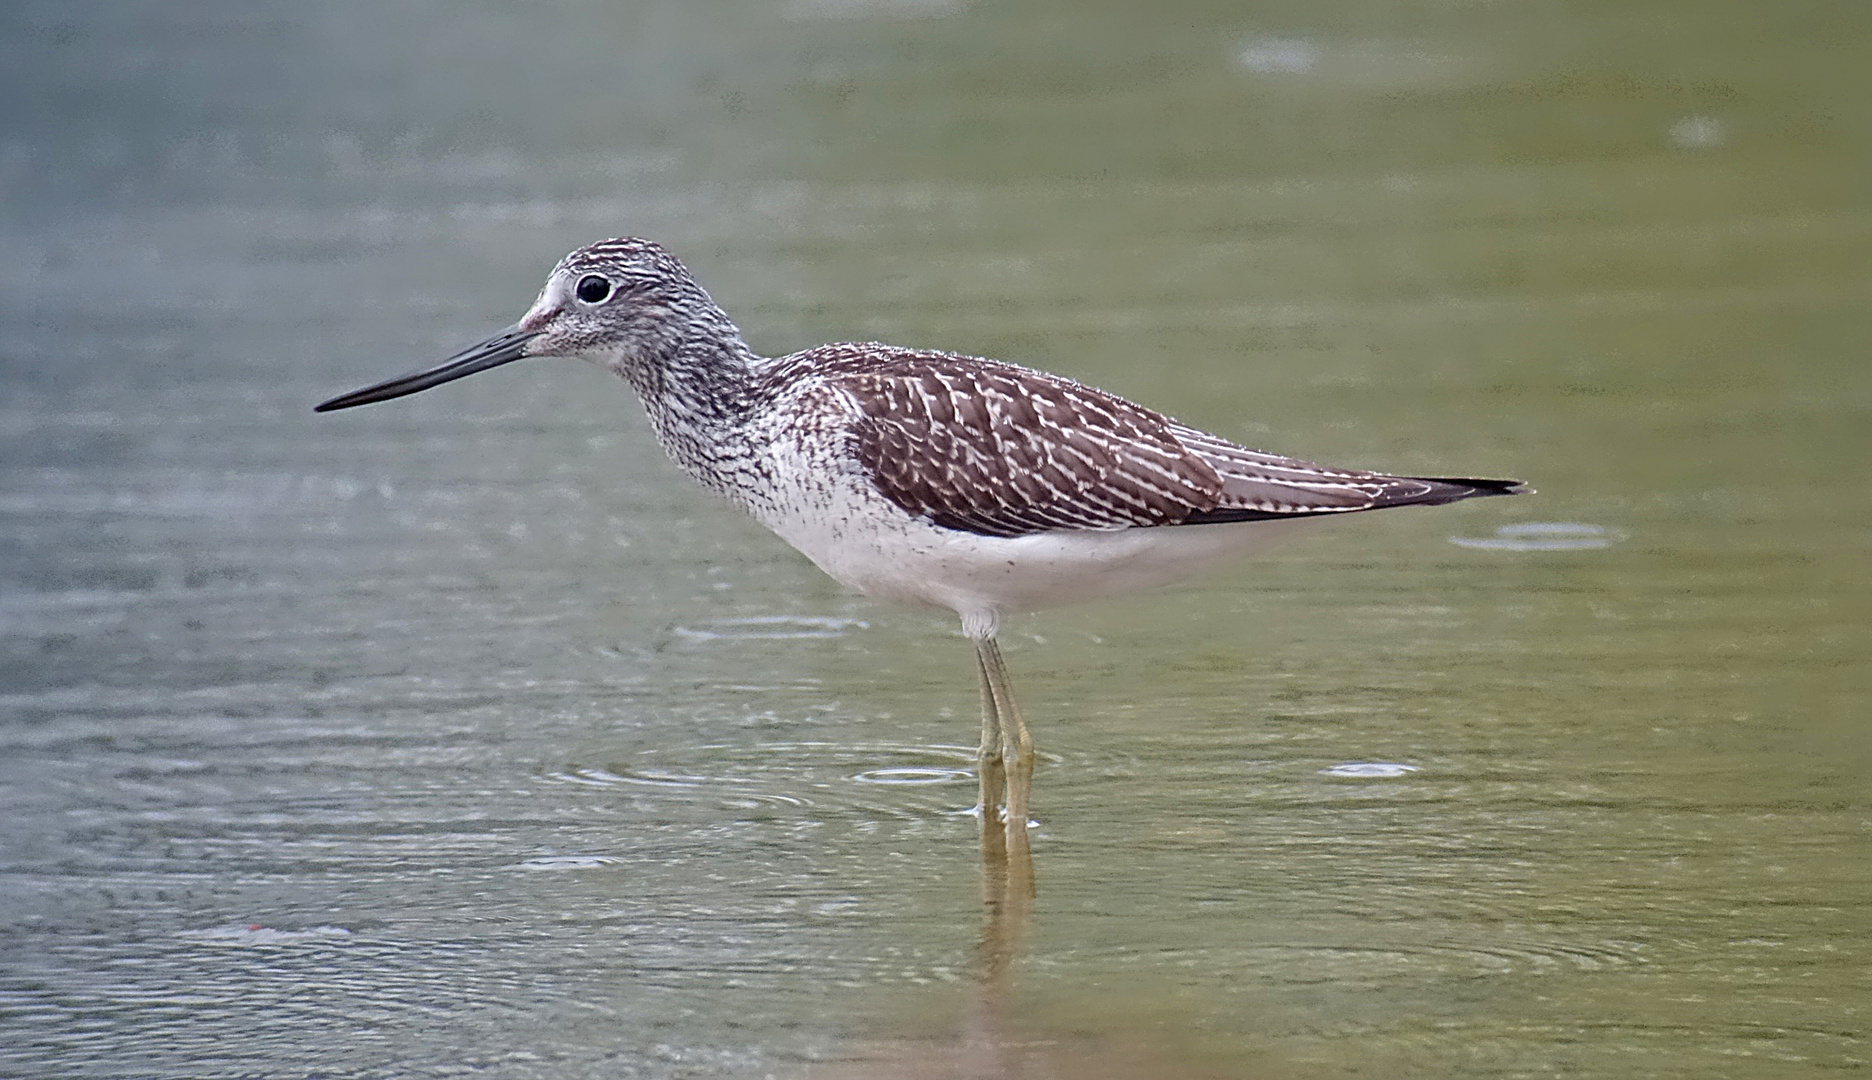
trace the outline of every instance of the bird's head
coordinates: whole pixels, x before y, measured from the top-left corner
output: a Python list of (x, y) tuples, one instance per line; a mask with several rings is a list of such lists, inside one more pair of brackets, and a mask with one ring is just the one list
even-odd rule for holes
[(534, 304), (517, 323), (440, 363), (322, 402), (315, 411), (332, 411), (404, 396), (520, 359), (553, 356), (586, 359), (625, 376), (641, 388), (691, 340), (740, 344), (739, 332), (678, 260), (652, 241), (628, 237), (602, 241), (570, 252), (553, 270)]

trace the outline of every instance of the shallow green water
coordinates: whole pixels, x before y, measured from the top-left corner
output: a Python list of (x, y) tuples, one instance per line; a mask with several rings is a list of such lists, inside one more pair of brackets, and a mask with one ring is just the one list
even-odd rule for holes
[(1231, 573), (1147, 597), (1017, 620), (1003, 641), (1041, 742), (1034, 912), (1012, 960), (1005, 1067), (1022, 1075), (1810, 1077), (1866, 1068), (1871, 920), (1867, 458), (1872, 457), (1870, 20), (1844, 5), (1024, 5), (1017, 10), (936, 0), (794, 0), (780, 5), (554, 6), (516, 15), (446, 6), (11, 7), (0, 19), (0, 188), (6, 196), (0, 314), (0, 1072), (59, 1076), (967, 1076), (983, 929), (968, 746), (976, 731), (972, 660), (948, 618), (847, 597), (773, 537), (685, 484), (654, 447), (627, 389), (573, 363), (516, 367), (359, 413), (313, 417), (313, 401), (439, 357), (516, 318), (562, 251), (601, 235), (648, 234), (676, 249), (764, 352), (870, 337), (996, 356), (1074, 375), (1258, 447), (1398, 472), (1523, 476), (1540, 495), (1332, 522)]

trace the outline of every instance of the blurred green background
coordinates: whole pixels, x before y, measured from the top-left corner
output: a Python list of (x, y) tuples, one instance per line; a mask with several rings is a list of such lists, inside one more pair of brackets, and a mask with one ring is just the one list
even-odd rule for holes
[(1833, 1076), (1868, 1065), (1871, 433), (1872, 9), (1844, 3), (971, 3), (955, 0), (492, 4), (17, 3), (0, 22), (0, 1072), (69, 1076), (965, 1076), (979, 932), (969, 651), (945, 615), (872, 606), (676, 475), (624, 387), (577, 364), (521, 365), (371, 410), (314, 418), (321, 398), (437, 359), (517, 318), (561, 253), (602, 236), (646, 235), (673, 249), (767, 355), (843, 338), (990, 355), (1078, 377), (1259, 448), (1391, 472), (1524, 477), (1540, 495), (1331, 523), (1233, 572), (1150, 596), (1017, 620), (1004, 640), (1041, 743), (1034, 921), (1013, 971), (1018, 1073), (1092, 1076)]

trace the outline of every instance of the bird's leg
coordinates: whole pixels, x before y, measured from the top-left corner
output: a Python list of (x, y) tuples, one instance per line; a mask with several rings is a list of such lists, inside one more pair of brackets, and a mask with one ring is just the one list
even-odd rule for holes
[(1027, 847), (1026, 827), (1035, 753), (1032, 737), (1021, 715), (1006, 668), (994, 637), (986, 637), (976, 643), (985, 682), (1000, 722), (1000, 751), (1006, 778), (1006, 815), (1007, 837), (1010, 853), (1024, 857)]
[(985, 857), (991, 833), (999, 834), (999, 821), (1004, 799), (1006, 777), (1002, 729), (987, 661), (978, 642), (977, 647), (978, 672), (982, 696), (982, 739), (978, 754), (978, 774)]

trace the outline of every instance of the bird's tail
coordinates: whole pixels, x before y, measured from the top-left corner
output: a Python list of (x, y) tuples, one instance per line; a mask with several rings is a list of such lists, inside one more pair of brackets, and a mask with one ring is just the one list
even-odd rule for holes
[(1535, 490), (1518, 480), (1471, 478), (1452, 478), (1408, 477), (1410, 479), (1433, 485), (1432, 491), (1407, 500), (1411, 503), (1437, 505), (1474, 497), (1504, 495), (1533, 494)]

